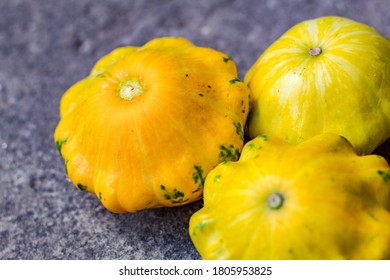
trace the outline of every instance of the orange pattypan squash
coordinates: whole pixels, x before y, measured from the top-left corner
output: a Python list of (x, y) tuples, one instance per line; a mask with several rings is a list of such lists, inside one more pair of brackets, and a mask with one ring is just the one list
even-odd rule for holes
[(249, 89), (238, 79), (235, 63), (227, 55), (212, 49), (199, 47), (182, 38), (157, 38), (141, 47), (123, 47), (115, 50), (97, 62), (89, 76), (72, 86), (64, 95), (60, 104), (60, 120), (55, 131), (54, 139), (65, 163), (68, 176), (75, 186), (82, 190), (95, 193), (107, 209), (117, 213), (131, 212), (149, 208), (182, 205), (199, 199), (202, 195), (204, 179), (209, 171), (219, 163), (226, 160), (237, 160), (243, 145), (243, 131), (248, 113), (250, 96)]

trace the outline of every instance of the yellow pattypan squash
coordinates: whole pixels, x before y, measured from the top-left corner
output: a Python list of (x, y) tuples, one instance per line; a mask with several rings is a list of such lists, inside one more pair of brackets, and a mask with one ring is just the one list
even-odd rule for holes
[(67, 173), (73, 184), (79, 188), (96, 194), (106, 208), (117, 213), (131, 212), (149, 208), (182, 205), (199, 199), (202, 195), (204, 179), (208, 172), (219, 163), (226, 160), (237, 160), (243, 145), (244, 128), (249, 108), (250, 92), (246, 85), (238, 79), (235, 63), (227, 55), (212, 49), (197, 47), (184, 38), (157, 38), (140, 47), (129, 46), (116, 49), (96, 63), (89, 76), (74, 85), (64, 95), (60, 104), (60, 120), (55, 131), (54, 139), (65, 162)]
[(190, 220), (190, 237), (203, 259), (390, 259), (390, 168), (385, 159), (377, 155), (358, 156), (349, 142), (343, 137), (326, 132), (297, 145), (288, 144), (280, 139), (261, 135), (245, 144), (239, 161), (221, 163), (207, 175), (204, 190), (204, 207), (194, 213)]
[(245, 81), (251, 89), (253, 100), (253, 106), (250, 117), (248, 118), (250, 139), (262, 134), (278, 137), (292, 143), (299, 143), (315, 135), (326, 132), (330, 132), (342, 135), (350, 141), (359, 154), (368, 154), (390, 137), (390, 40), (384, 37), (371, 27), (345, 18), (330, 16), (304, 21), (292, 27), (269, 47), (249, 70), (245, 77)]

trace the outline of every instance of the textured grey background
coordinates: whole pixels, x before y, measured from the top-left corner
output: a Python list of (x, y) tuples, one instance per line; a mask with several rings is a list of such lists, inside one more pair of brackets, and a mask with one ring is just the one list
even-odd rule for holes
[(338, 15), (348, 17), (371, 25), (385, 35), (390, 36), (390, 5), (388, 0), (324, 0), (320, 1), (300, 0), (291, 1), (221, 0), (177, 1), (151, 0), (115, 1), (77, 0), (62, 1), (28, 0), (0, 0), (0, 259), (200, 259), (187, 234), (188, 220), (192, 213), (201, 207), (201, 202), (178, 208), (148, 210), (133, 214), (116, 215), (106, 211), (94, 195), (78, 191), (67, 181), (62, 161), (53, 142), (53, 132), (58, 120), (58, 106), (61, 96), (68, 87), (88, 74), (93, 64), (103, 55), (115, 48), (124, 45), (142, 45), (150, 39), (161, 36), (183, 36), (198, 45), (214, 48), (231, 56), (237, 64), (241, 78), (265, 48), (291, 26), (299, 21), (325, 15)]

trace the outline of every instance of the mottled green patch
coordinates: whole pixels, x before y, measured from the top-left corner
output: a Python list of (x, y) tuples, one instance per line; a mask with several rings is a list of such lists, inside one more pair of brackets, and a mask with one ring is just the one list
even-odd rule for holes
[(235, 84), (236, 82), (240, 82), (242, 81), (238, 78), (235, 78), (229, 81), (230, 84)]
[(65, 160), (65, 165), (64, 163), (65, 167), (65, 172), (68, 177), (68, 164), (69, 160)]
[[(252, 150), (256, 148), (256, 145), (253, 143), (249, 143), (247, 144), (246, 145), (246, 149)], [(257, 148), (261, 149), (261, 146), (260, 146)]]
[(98, 196), (100, 200), (103, 200), (103, 197), (102, 192), (99, 192)]
[(204, 185), (205, 179), (203, 175), (203, 170), (201, 166), (195, 165), (194, 166), (195, 171), (192, 174), (192, 178), (195, 184), (197, 184), (198, 187), (192, 192), (194, 193), (199, 191), (202, 190), (202, 189)]
[(104, 73), (98, 73), (96, 76), (96, 78), (102, 79), (106, 78), (106, 74)]
[(227, 63), (228, 61), (232, 61), (232, 58), (228, 56), (224, 57), (223, 58), (223, 62)]
[(244, 113), (246, 112), (245, 103), (244, 105), (244, 100), (241, 100), (241, 104), (242, 108), (241, 112)]
[(378, 170), (377, 173), (382, 177), (384, 182), (386, 182), (390, 181), (390, 170)]
[(216, 175), (214, 178), (214, 183), (220, 183), (221, 179), (221, 175), (219, 174), (220, 175)]
[(193, 229), (192, 234), (192, 236), (196, 236), (200, 231), (201, 234), (204, 230), (204, 228), (207, 223), (208, 222), (202, 221), (196, 225)]
[(235, 121), (234, 123), (233, 121), (233, 124), (236, 129), (236, 133), (240, 138), (243, 142), (244, 140), (244, 133), (241, 123), (239, 121)]
[(85, 191), (87, 190), (87, 186), (80, 183), (78, 183), (77, 186), (80, 190)]
[(224, 161), (234, 161), (239, 159), (240, 153), (239, 149), (234, 147), (233, 145), (226, 146), (222, 145), (220, 145), (220, 149), (219, 158), (220, 158)]
[(166, 200), (170, 200), (172, 204), (175, 204), (182, 203), (188, 200), (189, 199), (184, 199), (184, 193), (176, 189), (176, 188), (172, 191), (168, 191), (166, 187), (164, 185), (160, 185), (160, 188), (163, 192), (163, 196)]
[(57, 148), (60, 153), (61, 153), (62, 147), (68, 140), (68, 138), (66, 138), (64, 139), (56, 140), (55, 143)]
[(260, 138), (264, 141), (268, 141), (268, 136), (263, 134), (263, 135), (256, 136), (259, 138)]

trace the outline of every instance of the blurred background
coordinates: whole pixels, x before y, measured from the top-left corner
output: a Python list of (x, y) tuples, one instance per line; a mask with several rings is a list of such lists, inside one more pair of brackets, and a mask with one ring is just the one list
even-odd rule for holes
[[(229, 55), (236, 62), (240, 79), (264, 50), (283, 33), (293, 25), (304, 20), (326, 15), (344, 16), (372, 26), (385, 36), (390, 37), (390, 2), (386, 0), (294, 0), (290, 1), (262, 0), (130, 0), (126, 1), (68, 0), (0, 0), (0, 259), (200, 259), (188, 235), (188, 221), (192, 213), (202, 206), (202, 201), (177, 208), (164, 208), (119, 215), (108, 212), (94, 195), (76, 190), (66, 177), (62, 160), (53, 142), (53, 133), (59, 119), (58, 108), (61, 96), (70, 86), (87, 75), (94, 64), (99, 58), (119, 46), (128, 45), (139, 46), (154, 38), (164, 36), (180, 36), (188, 39), (197, 45), (216, 49)], [(381, 147), (380, 152), (389, 151)]]

